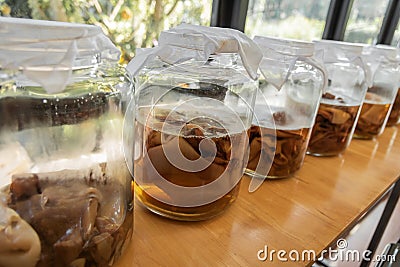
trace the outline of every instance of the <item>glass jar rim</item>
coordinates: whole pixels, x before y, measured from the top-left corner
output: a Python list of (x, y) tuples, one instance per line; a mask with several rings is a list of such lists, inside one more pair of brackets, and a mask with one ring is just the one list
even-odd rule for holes
[(97, 62), (102, 58), (118, 61), (120, 52), (111, 41), (103, 32), (99, 26), (75, 23), (38, 20), (19, 18), (0, 17), (1, 28), (0, 35), (0, 66), (3, 68), (23, 69), (29, 67), (57, 67), (74, 69), (78, 67), (85, 67), (90, 61)]
[[(39, 20), (24, 18), (16, 18), (4, 17), (0, 17), (0, 21), (4, 21), (5, 22), (10, 21), (14, 24), (28, 25), (47, 26), (49, 21), (45, 20)], [(98, 26), (91, 25), (87, 24), (77, 23), (73, 23), (58, 21), (52, 21), (52, 28), (57, 28), (61, 29), (66, 27), (70, 28), (71, 27), (82, 28), (91, 29), (98, 28)]]
[[(49, 65), (43, 64), (28, 66), (17, 66), (16, 67), (11, 69), (22, 71), (23, 70), (39, 70), (43, 72), (48, 71), (67, 71), (72, 70), (72, 71), (81, 69), (90, 68), (91, 68), (99, 64), (107, 61), (108, 62), (110, 60), (106, 60), (102, 59), (100, 52), (94, 53), (95, 52), (88, 54), (87, 55), (79, 56), (75, 58), (72, 66), (54, 65)], [(3, 67), (0, 62), (0, 70), (3, 69), (8, 69), (8, 67)]]
[(373, 45), (375, 46), (370, 45), (366, 45), (364, 48), (363, 52), (367, 55), (378, 56), (383, 56), (387, 58), (390, 61), (399, 63), (400, 61), (399, 49), (395, 47), (387, 45), (380, 44), (378, 45)]
[(285, 38), (266, 36), (258, 36), (258, 35), (254, 37), (254, 41), (260, 46), (261, 50), (264, 48), (269, 48), (274, 50), (280, 53), (289, 55), (298, 56), (312, 56), (314, 52), (314, 44), (311, 42), (300, 40)]
[(357, 43), (343, 42), (345, 41), (330, 40), (322, 39), (320, 40), (313, 40), (317, 49), (321, 48), (325, 50), (329, 50), (331, 48), (338, 48), (352, 53), (356, 55), (361, 55), (365, 46), (365, 44)]

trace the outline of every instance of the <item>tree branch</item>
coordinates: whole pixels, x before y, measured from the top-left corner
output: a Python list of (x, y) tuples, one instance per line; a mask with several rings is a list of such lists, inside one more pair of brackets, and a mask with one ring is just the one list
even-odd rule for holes
[(124, 0), (119, 0), (117, 4), (114, 8), (110, 16), (110, 21), (114, 21), (116, 16), (117, 16), (124, 2)]
[(153, 17), (155, 22), (161, 21), (163, 16), (164, 7), (163, 5), (163, 1), (161, 0), (156, 0), (154, 9), (154, 13)]
[(99, 2), (97, 1), (99, 0), (93, 0), (93, 2), (97, 12), (100, 14), (102, 13), (102, 8)]
[(174, 4), (172, 6), (168, 12), (166, 14), (167, 17), (174, 11), (177, 5), (180, 0), (175, 0)]

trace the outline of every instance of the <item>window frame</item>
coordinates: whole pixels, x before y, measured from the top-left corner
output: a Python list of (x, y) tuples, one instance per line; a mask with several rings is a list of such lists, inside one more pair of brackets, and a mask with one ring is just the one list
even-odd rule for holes
[[(236, 29), (244, 32), (244, 31), (249, 4), (249, 0), (213, 0), (212, 7), (210, 26), (223, 27)], [(354, 0), (331, 0), (328, 10), (324, 30), (321, 39), (343, 41), (346, 28), (350, 15)], [(393, 39), (400, 17), (400, 0), (389, 0), (388, 4), (379, 33), (376, 39), (376, 44), (385, 44), (390, 45)]]
[(331, 0), (327, 15), (326, 22), (322, 38), (323, 39), (343, 41), (345, 32), (347, 25), (354, 0)]
[(249, 0), (213, 0), (212, 7), (210, 26), (230, 28), (236, 29), (240, 31), (244, 32), (245, 25), (247, 14)]
[(380, 31), (377, 37), (377, 44), (383, 44), (390, 45), (392, 42), (394, 35), (396, 29), (399, 21), (400, 13), (400, 1), (396, 0), (389, 0), (389, 1), (382, 24)]

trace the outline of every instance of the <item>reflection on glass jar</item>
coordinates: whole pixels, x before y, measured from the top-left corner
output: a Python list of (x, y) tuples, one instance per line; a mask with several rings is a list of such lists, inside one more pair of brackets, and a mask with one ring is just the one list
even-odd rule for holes
[(327, 70), (328, 78), (329, 82), (325, 92), (322, 96), (320, 105), (309, 143), (307, 153), (316, 156), (335, 156), (343, 153), (350, 143), (356, 124), (361, 109), (360, 108), (367, 89), (366, 74), (361, 58), (363, 47), (360, 45), (328, 40), (316, 42), (316, 50), (323, 50), (324, 64)]
[(324, 83), (324, 72), (313, 59), (314, 43), (263, 37), (256, 37), (255, 40), (263, 50), (264, 56), (260, 69), (264, 77), (260, 82), (260, 89), (256, 99), (255, 116), (249, 133), (250, 143), (250, 154), (246, 172), (251, 175), (272, 178), (289, 177), (301, 168), (305, 155), (315, 117)]
[[(45, 50), (52, 45), (51, 40), (37, 40), (37, 49), (24, 51), (32, 57), (43, 58), (42, 65), (35, 67), (36, 73), (27, 75), (25, 64), (17, 70), (5, 66), (6, 61), (0, 61), (2, 82), (0, 86), (0, 162), (0, 248), (0, 266), (10, 266), (10, 261), (16, 266), (110, 266), (119, 258), (133, 231), (132, 177), (125, 161), (124, 148), (133, 144), (133, 131), (123, 132), (124, 113), (131, 94), (131, 84), (124, 71), (112, 58), (107, 58), (103, 52), (116, 48), (110, 43), (98, 51), (86, 54), (87, 40), (71, 39), (79, 45), (71, 74), (62, 86), (62, 77), (54, 83), (48, 83), (36, 75), (58, 75), (57, 70), (44, 65), (55, 56)], [(56, 23), (50, 26), (43, 21), (30, 26), (31, 22), (22, 21), (10, 22), (14, 26), (6, 35), (18, 30), (20, 26), (33, 27), (31, 31), (57, 28), (60, 35), (70, 31), (75, 33), (86, 32), (101, 39), (106, 38), (96, 26)], [(66, 54), (70, 46), (65, 47), (61, 44), (58, 51), (65, 49)]]

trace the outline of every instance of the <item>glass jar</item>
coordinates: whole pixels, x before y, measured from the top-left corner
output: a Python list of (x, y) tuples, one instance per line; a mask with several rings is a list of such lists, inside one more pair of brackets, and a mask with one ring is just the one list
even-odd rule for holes
[(397, 56), (398, 52), (396, 48), (384, 45), (378, 45), (376, 46), (365, 46), (363, 50), (363, 55), (370, 71), (371, 81), (363, 103), (359, 119), (358, 120), (354, 135), (355, 138), (364, 139), (371, 139), (380, 135), (384, 130), (387, 122), (398, 90), (399, 78), (399, 62)]
[(289, 177), (296, 173), (302, 166), (315, 117), (318, 109), (322, 91), (325, 85), (325, 72), (322, 66), (313, 59), (314, 43), (285, 39), (257, 36), (253, 39), (260, 47), (263, 53), (263, 58), (260, 68), (264, 78), (260, 78), (260, 89), (257, 96), (255, 107), (255, 116), (249, 133), (250, 143), (250, 153), (246, 173), (262, 177), (275, 178)]
[(324, 63), (328, 76), (328, 85), (325, 92), (322, 96), (314, 127), (312, 131), (307, 153), (316, 156), (335, 156), (343, 153), (351, 141), (367, 88), (366, 72), (364, 64), (361, 59), (363, 46), (351, 43), (327, 40), (315, 41), (315, 48), (318, 53), (323, 53)]
[[(135, 86), (137, 106), (136, 127), (137, 131), (135, 159), (134, 163), (135, 195), (141, 204), (155, 213), (169, 218), (186, 221), (194, 221), (208, 219), (221, 213), (234, 202), (238, 195), (241, 178), (244, 172), (248, 145), (247, 131), (251, 125), (252, 111), (257, 84), (256, 80), (250, 77), (241, 63), (241, 57), (235, 52), (220, 52), (209, 55), (206, 61), (191, 56), (185, 57), (185, 49), (171, 44), (168, 49), (173, 49), (176, 54), (182, 56), (178, 63), (167, 63), (161, 54), (149, 63), (137, 73)], [(182, 38), (190, 44), (207, 42), (207, 38), (193, 34), (183, 34), (169, 31), (161, 33), (173, 35), (172, 41)], [(222, 35), (229, 43), (238, 41)], [(200, 25), (193, 30), (204, 29)], [(202, 54), (204, 50), (197, 50)]]
[(394, 126), (400, 123), (400, 86), (399, 86), (396, 97), (391, 110), (388, 121), (387, 120), (386, 126)]
[[(37, 34), (34, 52), (25, 46), (23, 38), (16, 38), (20, 65), (10, 66), (4, 56), (0, 58), (0, 239), (0, 266), (110, 266), (118, 259), (131, 238), (133, 230), (132, 177), (125, 162), (124, 149), (132, 150), (133, 138), (130, 126), (124, 127), (124, 113), (130, 101), (132, 85), (123, 68), (119, 67), (116, 61), (106, 56), (106, 49), (117, 49), (112, 46), (98, 50), (88, 51), (85, 46), (87, 40), (74, 39), (71, 43), (76, 44), (78, 48), (71, 60), (72, 67), (49, 64), (56, 54), (65, 49), (64, 59), (71, 51), (61, 43), (59, 47), (48, 39), (44, 40)], [(103, 39), (101, 30), (95, 26), (25, 20), (1, 21), (4, 31), (0, 33), (0, 45), (7, 38), (18, 36), (18, 30), (30, 29), (34, 33), (56, 30), (55, 40), (72, 28), (78, 33), (84, 32)], [(0, 51), (1, 56), (12, 55), (15, 51), (11, 45), (8, 51)], [(31, 66), (32, 58), (43, 58)], [(71, 70), (67, 77), (61, 72)], [(47, 50), (53, 45), (59, 50)]]

